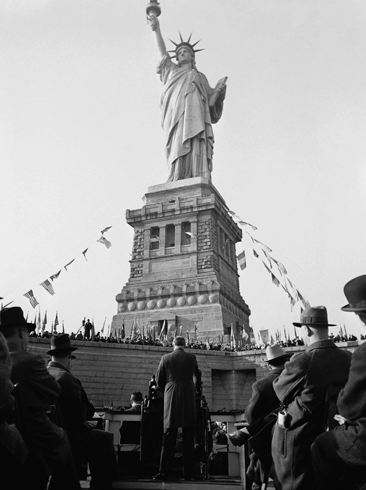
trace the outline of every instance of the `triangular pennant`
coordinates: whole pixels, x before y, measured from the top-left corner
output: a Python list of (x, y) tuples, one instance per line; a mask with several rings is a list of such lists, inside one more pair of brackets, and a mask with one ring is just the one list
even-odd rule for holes
[(239, 223), (244, 226), (248, 226), (252, 228), (254, 232), (255, 231), (258, 229), (256, 226), (255, 226), (249, 223), (242, 220), (239, 220)]
[(86, 261), (87, 261), (86, 252), (87, 254), (88, 248), (86, 248), (86, 249), (82, 251), (82, 255), (83, 255)]
[(272, 249), (270, 249), (267, 245), (252, 237), (252, 240), (260, 245), (264, 249), (269, 253), (273, 252), (272, 251)]
[(28, 299), (29, 299), (31, 305), (34, 309), (39, 304), (35, 297), (34, 298), (33, 292), (34, 291), (30, 290), (28, 292), (23, 295), (24, 296)]
[(108, 240), (102, 235), (97, 241), (98, 242), (104, 244), (108, 250), (111, 246), (111, 242)]
[(75, 258), (73, 259), (64, 266), (64, 268), (67, 272), (67, 267), (71, 265), (75, 260)]
[(245, 251), (242, 251), (237, 257), (239, 264), (241, 270), (244, 270), (246, 267), (246, 260)]
[(61, 273), (61, 270), (58, 271), (58, 272), (50, 276), (50, 279), (53, 281), (58, 278)]
[(54, 295), (55, 293), (55, 292), (52, 285), (48, 279), (47, 279), (40, 284), (50, 295)]
[(112, 226), (109, 226), (105, 227), (102, 231), (101, 229), (101, 233), (102, 235), (110, 229), (112, 228)]

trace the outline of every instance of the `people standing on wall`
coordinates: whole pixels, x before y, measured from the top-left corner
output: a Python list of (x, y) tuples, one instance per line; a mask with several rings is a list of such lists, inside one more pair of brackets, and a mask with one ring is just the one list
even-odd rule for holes
[(173, 477), (173, 469), (175, 446), (178, 428), (182, 428), (183, 444), (183, 463), (185, 480), (194, 480), (194, 440), (196, 416), (196, 390), (200, 390), (201, 382), (201, 373), (198, 367), (195, 355), (185, 351), (185, 337), (177, 336), (174, 340), (174, 350), (161, 358), (156, 374), (157, 386), (164, 394), (163, 436), (159, 472), (153, 479), (164, 481)]

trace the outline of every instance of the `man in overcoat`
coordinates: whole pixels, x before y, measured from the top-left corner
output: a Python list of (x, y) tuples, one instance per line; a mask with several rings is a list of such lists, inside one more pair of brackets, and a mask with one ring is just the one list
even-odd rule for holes
[(164, 430), (160, 462), (160, 472), (153, 478), (157, 480), (165, 480), (171, 476), (178, 428), (182, 427), (183, 445), (183, 456), (184, 476), (185, 480), (192, 480), (194, 476), (194, 438), (196, 414), (196, 389), (200, 390), (201, 380), (201, 375), (195, 355), (184, 350), (185, 344), (184, 337), (179, 336), (174, 339), (174, 352), (164, 355), (161, 359), (157, 370), (156, 377), (158, 387), (164, 394), (164, 416), (163, 420)]
[(71, 373), (71, 361), (76, 357), (72, 354), (77, 348), (71, 345), (68, 333), (51, 337), (51, 348), (48, 352), (52, 359), (47, 366), (48, 371), (61, 387), (61, 391), (57, 406), (60, 422), (67, 432), (70, 440), (75, 460), (77, 460), (78, 468), (85, 459), (89, 464), (91, 475), (91, 488), (98, 490), (107, 490), (112, 488), (112, 482), (115, 477), (115, 466), (113, 442), (113, 437), (111, 433), (96, 429), (90, 422), (95, 412), (94, 406), (89, 400), (80, 380)]
[[(52, 376), (48, 373), (45, 362), (41, 356), (28, 352), (29, 333), (35, 329), (35, 325), (27, 322), (20, 307), (12, 307), (0, 310), (0, 329), (7, 341), (12, 360), (11, 379), (16, 388), (14, 392), (17, 403), (17, 411), (16, 424), (27, 445), (32, 461), (27, 472), (29, 487), (39, 490), (46, 488), (50, 490), (72, 490), (80, 488), (68, 438), (64, 430), (53, 422), (49, 416), (60, 394), (60, 387)], [(52, 477), (48, 485), (48, 471)]]
[[(337, 402), (338, 413), (335, 417), (339, 424), (332, 430), (318, 436), (312, 447), (313, 464), (319, 490), (325, 490), (329, 488), (333, 490), (343, 489), (352, 490), (366, 487), (366, 341), (356, 348), (352, 356), (348, 380), (346, 384), (339, 394)], [(349, 304), (342, 307), (343, 311), (355, 313), (366, 326), (366, 274), (350, 280), (344, 287), (344, 292)]]
[(278, 378), (284, 368), (285, 362), (292, 356), (279, 345), (273, 345), (266, 348), (266, 360), (269, 370), (268, 374), (252, 384), (252, 395), (246, 407), (244, 416), (246, 423), (244, 428), (229, 435), (230, 441), (236, 446), (241, 446), (247, 439), (249, 447), (253, 450), (250, 455), (250, 464), (248, 468), (247, 474), (251, 480), (258, 484), (266, 482), (270, 474), (273, 478), (272, 469), (271, 443), (276, 414), (280, 404), (273, 387), (273, 381)]
[(328, 323), (327, 309), (323, 306), (313, 307), (309, 306), (302, 312), (300, 321), (293, 324), (301, 329), (301, 334), (306, 346), (305, 351), (293, 355), (278, 378), (273, 383), (274, 390), (282, 405), (274, 430), (272, 442), (272, 453), (276, 475), (280, 485), (281, 490), (309, 490), (315, 488), (311, 462), (310, 448), (316, 436), (325, 431), (335, 412), (335, 402), (339, 391), (347, 381), (350, 362), (350, 353), (340, 349), (328, 337), (328, 327), (332, 325)]

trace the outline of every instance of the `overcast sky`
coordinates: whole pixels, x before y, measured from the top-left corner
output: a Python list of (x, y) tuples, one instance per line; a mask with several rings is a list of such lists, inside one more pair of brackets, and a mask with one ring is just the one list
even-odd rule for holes
[[(68, 332), (77, 331), (84, 316), (94, 319), (97, 330), (117, 312), (115, 296), (128, 280), (133, 231), (125, 222), (125, 210), (141, 208), (147, 187), (165, 182), (168, 174), (164, 153), (159, 104), (161, 83), (155, 71), (159, 58), (153, 34), (145, 20), (145, 0), (0, 0), (0, 151), (1, 173), (0, 209), (2, 224), (0, 251), (0, 296), (19, 305), (33, 318), (34, 310), (23, 296), (30, 288), (51, 321), (57, 311)], [(259, 228), (252, 236), (270, 246), (273, 256), (285, 265), (289, 278), (312, 304), (326, 304), (330, 321), (347, 325), (349, 331), (361, 332), (355, 315), (342, 313), (339, 308), (346, 303), (342, 288), (347, 280), (366, 272), (365, 231), (366, 193), (366, 62), (366, 5), (364, 1), (338, 0), (161, 0), (161, 28), (166, 41), (191, 34), (205, 50), (197, 54), (197, 66), (214, 86), (220, 77), (229, 76), (223, 116), (214, 127), (215, 138), (213, 182), (231, 210)], [(299, 307), (291, 308), (285, 292), (273, 284), (267, 271), (247, 247), (248, 267), (240, 273), (241, 294), (252, 310), (251, 323), (256, 330), (288, 327), (299, 318)], [(62, 268), (62, 273), (53, 284), (56, 294), (51, 297), (39, 284)], [(96, 241), (105, 226), (113, 226), (105, 235), (113, 244), (109, 250)], [(67, 272), (62, 267), (75, 257)], [(237, 244), (237, 254), (247, 245)], [(86, 261), (81, 252), (89, 247)]]

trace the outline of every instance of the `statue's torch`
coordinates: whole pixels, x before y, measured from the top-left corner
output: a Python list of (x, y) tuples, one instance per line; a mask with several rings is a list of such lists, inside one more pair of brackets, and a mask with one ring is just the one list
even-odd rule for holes
[(146, 8), (146, 14), (148, 19), (151, 14), (156, 16), (156, 17), (160, 16), (161, 12), (161, 9), (158, 0), (150, 0)]

